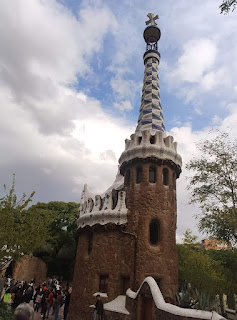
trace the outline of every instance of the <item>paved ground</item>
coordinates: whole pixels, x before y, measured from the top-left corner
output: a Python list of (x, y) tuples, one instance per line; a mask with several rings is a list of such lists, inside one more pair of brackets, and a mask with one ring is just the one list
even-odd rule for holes
[[(41, 315), (40, 309), (39, 312), (35, 312), (34, 315), (34, 320), (42, 320)], [(58, 320), (63, 320), (63, 307), (61, 307), (59, 312), (59, 316)], [(54, 320), (54, 316), (52, 314), (52, 308), (50, 311), (49, 318), (47, 319), (51, 320)], [(30, 304), (31, 306), (33, 305), (32, 300)]]

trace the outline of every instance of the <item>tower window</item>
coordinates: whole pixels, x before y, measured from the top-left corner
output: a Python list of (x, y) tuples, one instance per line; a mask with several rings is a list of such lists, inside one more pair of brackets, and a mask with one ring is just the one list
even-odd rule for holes
[(159, 240), (159, 222), (155, 220), (152, 220), (149, 227), (150, 244), (153, 245), (157, 245)]
[(125, 177), (125, 185), (129, 185), (130, 181), (130, 171), (129, 168), (126, 172)]
[(151, 136), (150, 139), (150, 144), (155, 144), (155, 136)]
[(108, 275), (100, 275), (99, 284), (99, 292), (103, 293), (107, 293), (108, 287)]
[(92, 232), (89, 236), (88, 249), (88, 254), (90, 254), (92, 250), (93, 244), (93, 234)]
[(151, 183), (155, 183), (156, 181), (156, 171), (155, 167), (150, 167), (149, 170), (149, 182)]
[(138, 169), (137, 167), (136, 174), (136, 183), (141, 183), (142, 179), (142, 169), (140, 166)]
[(140, 145), (142, 141), (142, 137), (139, 137), (138, 140), (138, 144)]
[(169, 183), (169, 172), (167, 168), (164, 168), (162, 172), (162, 182), (164, 185), (168, 185)]

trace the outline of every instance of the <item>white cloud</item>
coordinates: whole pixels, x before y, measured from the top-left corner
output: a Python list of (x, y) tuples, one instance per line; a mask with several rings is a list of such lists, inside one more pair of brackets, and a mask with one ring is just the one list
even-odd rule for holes
[(132, 106), (130, 101), (126, 100), (127, 101), (124, 101), (120, 103), (114, 103), (115, 108), (116, 108), (122, 111), (127, 110), (132, 110), (133, 107)]
[(183, 45), (183, 53), (178, 60), (177, 66), (170, 75), (171, 78), (173, 78), (173, 81), (178, 80), (190, 82), (197, 82), (201, 79), (205, 72), (207, 72), (212, 67), (215, 62), (216, 57), (217, 53), (217, 47), (215, 42), (209, 39), (202, 39), (192, 40)]
[[(71, 120), (79, 110), (76, 97), (65, 87), (69, 84), (76, 83), (78, 74), (83, 75), (91, 69), (90, 62), (94, 53), (102, 49), (103, 39), (107, 33), (116, 29), (117, 25), (116, 20), (112, 12), (105, 6), (99, 8), (90, 6), (84, 7), (79, 13), (78, 20), (64, 7), (55, 1), (24, 0), (20, 3), (16, 1), (4, 3), (0, 9), (0, 33), (2, 49), (0, 53), (0, 65), (1, 85), (10, 90), (13, 98), (19, 103), (19, 107), (29, 109), (34, 120), (38, 122), (41, 131), (47, 133), (54, 132), (56, 127), (58, 133), (72, 128)], [(12, 11), (17, 11), (17, 15), (12, 15)]]
[(127, 98), (134, 99), (137, 90), (141, 88), (140, 87), (135, 81), (131, 80), (127, 80), (123, 79), (119, 74), (111, 79), (111, 86), (113, 90), (116, 94), (118, 94), (121, 99)]

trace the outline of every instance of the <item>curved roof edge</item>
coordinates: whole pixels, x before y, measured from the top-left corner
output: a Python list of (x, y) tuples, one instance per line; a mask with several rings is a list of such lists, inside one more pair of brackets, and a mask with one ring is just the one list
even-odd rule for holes
[(145, 282), (149, 285), (154, 302), (157, 308), (159, 309), (178, 316), (190, 317), (193, 318), (206, 319), (215, 320), (226, 319), (217, 313), (213, 311), (212, 312), (208, 311), (199, 310), (191, 309), (186, 309), (173, 305), (169, 303), (166, 303), (160, 290), (154, 278), (150, 277), (146, 277), (143, 282), (139, 289), (135, 292), (130, 289), (127, 290), (126, 295), (132, 299), (136, 299), (142, 287)]

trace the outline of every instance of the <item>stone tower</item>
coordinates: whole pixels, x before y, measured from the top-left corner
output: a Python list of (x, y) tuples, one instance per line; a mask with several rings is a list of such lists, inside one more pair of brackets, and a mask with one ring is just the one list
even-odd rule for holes
[(178, 283), (177, 270), (177, 259), (175, 235), (176, 231), (176, 180), (179, 176), (181, 171), (181, 158), (177, 153), (177, 146), (172, 137), (166, 135), (160, 99), (158, 68), (160, 57), (158, 50), (158, 41), (160, 37), (160, 30), (157, 26), (155, 21), (158, 17), (148, 13), (149, 20), (146, 24), (152, 24), (144, 30), (144, 37), (146, 44), (146, 51), (143, 57), (145, 68), (140, 111), (136, 131), (125, 143), (125, 149), (119, 160), (119, 171), (113, 185), (104, 193), (100, 195), (91, 194), (86, 184), (82, 193), (80, 217), (78, 220), (79, 236), (76, 262), (73, 283), (73, 290), (69, 316), (69, 320), (90, 319), (92, 312), (89, 307), (94, 301), (93, 293), (101, 292), (108, 297), (107, 301), (114, 300), (117, 296), (125, 294), (128, 287), (136, 291), (147, 276), (152, 276), (159, 286), (164, 297), (172, 297), (177, 290)]

